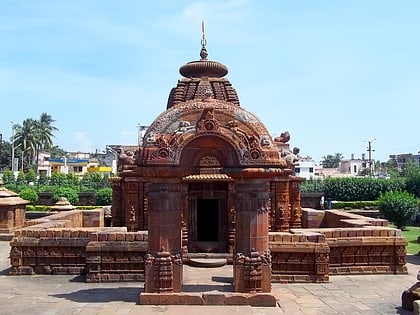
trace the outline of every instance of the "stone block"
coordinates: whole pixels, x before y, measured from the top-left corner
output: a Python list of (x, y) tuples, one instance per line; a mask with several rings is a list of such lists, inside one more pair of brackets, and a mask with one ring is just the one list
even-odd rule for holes
[(248, 305), (249, 303), (247, 294), (237, 293), (233, 293), (229, 294), (229, 293), (225, 295), (224, 304), (227, 305)]
[(125, 233), (117, 232), (116, 235), (116, 241), (125, 241)]
[(276, 305), (276, 299), (274, 295), (267, 293), (260, 293), (262, 294), (258, 294), (250, 295), (248, 299), (249, 301), (249, 305), (257, 307), (275, 307)]
[(135, 233), (129, 232), (126, 234), (126, 241), (131, 242), (135, 241)]
[(214, 293), (204, 293), (203, 296), (204, 304), (207, 305), (224, 305), (225, 303), (225, 296), (224, 294)]
[(108, 237), (109, 233), (103, 232), (99, 232), (98, 235), (98, 241), (107, 241), (108, 239)]
[(107, 233), (107, 241), (116, 241), (116, 233), (114, 232), (111, 232)]

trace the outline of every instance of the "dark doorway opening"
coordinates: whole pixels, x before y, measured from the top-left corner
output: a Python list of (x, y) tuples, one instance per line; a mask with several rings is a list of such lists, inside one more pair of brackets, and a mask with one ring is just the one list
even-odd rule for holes
[(219, 204), (218, 199), (209, 199), (197, 198), (197, 241), (204, 242), (219, 242)]

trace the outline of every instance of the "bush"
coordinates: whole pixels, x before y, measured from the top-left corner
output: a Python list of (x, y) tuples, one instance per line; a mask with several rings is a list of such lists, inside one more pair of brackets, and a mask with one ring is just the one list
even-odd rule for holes
[(27, 205), (26, 207), (26, 211), (33, 212), (49, 212), (51, 208), (51, 206), (39, 205)]
[(37, 192), (34, 189), (30, 188), (24, 188), (19, 192), (19, 196), (23, 199), (30, 201), (30, 202), (33, 206), (37, 202), (39, 197), (38, 196)]
[(323, 180), (310, 179), (303, 182), (300, 187), (302, 193), (320, 193), (324, 192), (324, 180)]
[(4, 169), (2, 180), (4, 185), (10, 184), (14, 184), (15, 182), (15, 178), (11, 170), (7, 169), (5, 171)]
[(72, 205), (76, 205), (79, 201), (79, 197), (77, 192), (75, 189), (68, 187), (60, 187), (54, 190), (51, 200), (54, 204), (62, 197), (65, 197)]
[(400, 191), (396, 192), (388, 192), (384, 194), (379, 198), (378, 203), (378, 207), (380, 211), (386, 219), (396, 225), (398, 229), (403, 229), (414, 221), (414, 217), (418, 210), (419, 201), (414, 195), (409, 193), (405, 191)]
[(416, 197), (420, 198), (420, 174), (416, 174), (406, 179), (406, 190), (410, 193), (414, 194)]
[(324, 182), (324, 192), (327, 198), (330, 198), (334, 200), (347, 201), (363, 201), (376, 200), (383, 194), (389, 191), (400, 191), (405, 190), (405, 179), (387, 179), (365, 178), (327, 178)]
[(112, 204), (112, 188), (102, 188), (101, 190), (100, 188), (96, 194), (96, 204), (102, 206), (108, 205)]
[(342, 209), (346, 208), (357, 209), (365, 209), (366, 207), (371, 208), (377, 208), (378, 202), (376, 201), (340, 201), (332, 203), (332, 209)]

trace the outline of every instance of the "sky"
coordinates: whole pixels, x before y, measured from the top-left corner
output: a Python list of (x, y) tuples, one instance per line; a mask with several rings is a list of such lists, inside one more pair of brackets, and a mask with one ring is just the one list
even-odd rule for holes
[(0, 0), (0, 132), (5, 140), (10, 140), (12, 122), (20, 124), (27, 118), (38, 119), (43, 112), (51, 115), (57, 128), (53, 143), (68, 151), (94, 152), (103, 151), (108, 144), (135, 145), (138, 141), (138, 126), (151, 124), (158, 115), (165, 110), (169, 93), (181, 77), (178, 70), (183, 64), (200, 58), (201, 23), (204, 19), (209, 59), (221, 62), (230, 69), (227, 77), (237, 91), (242, 107), (258, 116), (274, 138), (287, 130), (291, 134), (290, 147), (300, 147), (300, 156), (311, 156), (317, 164), (328, 154), (341, 153), (345, 158), (367, 156), (368, 141), (372, 141), (372, 159), (386, 162), (391, 154), (420, 152), (420, 24), (420, 1), (354, 0), (350, 1), (276, 0), (206, 0), (200, 1), (132, 0), (12, 1)]

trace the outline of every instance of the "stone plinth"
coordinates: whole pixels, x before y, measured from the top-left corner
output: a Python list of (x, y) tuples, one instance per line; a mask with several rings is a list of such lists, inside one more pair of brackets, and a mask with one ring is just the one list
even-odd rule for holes
[(30, 202), (21, 198), (15, 193), (3, 187), (0, 187), (0, 233), (10, 233), (24, 226), (25, 216), (25, 206)]
[(275, 296), (269, 293), (195, 293), (197, 294), (189, 293), (140, 293), (140, 304), (145, 305), (248, 305), (258, 307), (276, 307), (276, 300)]

